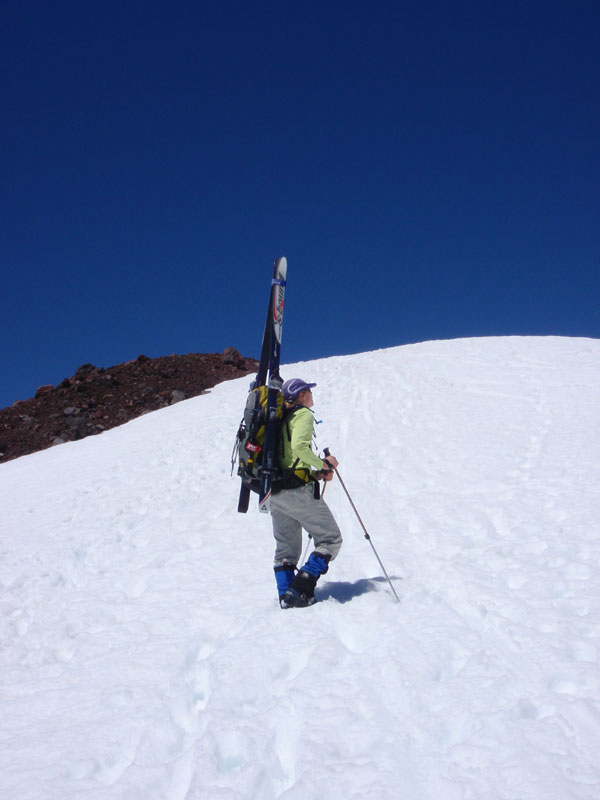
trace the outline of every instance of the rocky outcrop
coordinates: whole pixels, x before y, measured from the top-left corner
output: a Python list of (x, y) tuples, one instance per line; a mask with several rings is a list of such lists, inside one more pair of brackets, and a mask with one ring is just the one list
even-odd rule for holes
[(223, 354), (199, 354), (173, 355), (152, 359), (142, 355), (132, 361), (107, 368), (86, 364), (80, 366), (72, 377), (63, 379), (58, 385), (39, 386), (34, 398), (14, 403), (11, 407), (0, 410), (0, 463), (56, 445), (90, 436), (124, 423), (140, 415), (198, 395), (220, 382), (256, 371), (257, 361), (243, 357), (233, 348), (227, 348)]

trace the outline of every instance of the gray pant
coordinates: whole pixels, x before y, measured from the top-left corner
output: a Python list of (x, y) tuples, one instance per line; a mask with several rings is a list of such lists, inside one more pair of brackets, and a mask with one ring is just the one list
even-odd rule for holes
[(274, 537), (276, 541), (274, 565), (279, 567), (283, 562), (297, 564), (302, 552), (302, 531), (303, 527), (312, 536), (317, 552), (330, 555), (332, 560), (336, 557), (341, 547), (342, 541), (341, 533), (331, 511), (323, 499), (315, 500), (314, 495), (314, 485), (312, 482), (299, 488), (282, 490), (271, 498), (271, 513)]

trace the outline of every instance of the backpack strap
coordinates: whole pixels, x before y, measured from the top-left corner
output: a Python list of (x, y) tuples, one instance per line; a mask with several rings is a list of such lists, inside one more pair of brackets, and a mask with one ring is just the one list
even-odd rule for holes
[[(299, 459), (296, 459), (293, 465), (282, 473), (282, 489), (298, 488), (313, 482), (315, 483), (315, 498), (318, 499), (320, 490), (319, 482), (313, 476), (308, 469), (298, 470), (306, 473), (305, 480), (295, 473)], [(288, 442), (291, 442), (291, 434), (289, 426), (289, 422), (291, 418), (297, 411), (307, 407), (300, 404), (296, 404), (290, 408), (285, 410), (283, 421), (285, 428)], [(282, 458), (284, 450), (283, 443), (283, 437), (280, 437), (280, 458)], [(312, 409), (307, 409), (313, 413)]]
[[(300, 404), (296, 404), (291, 408), (284, 410), (283, 423), (284, 421), (288, 441), (291, 441), (291, 434), (289, 426), (289, 421), (296, 411), (297, 411), (305, 407)], [(283, 456), (283, 443), (280, 439), (280, 455)]]

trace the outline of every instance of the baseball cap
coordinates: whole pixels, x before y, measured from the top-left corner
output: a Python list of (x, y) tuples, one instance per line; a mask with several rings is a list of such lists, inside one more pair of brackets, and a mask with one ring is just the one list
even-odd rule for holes
[(282, 392), (286, 401), (292, 401), (300, 392), (317, 386), (317, 383), (309, 383), (299, 378), (294, 378), (287, 381), (285, 381), (282, 387)]

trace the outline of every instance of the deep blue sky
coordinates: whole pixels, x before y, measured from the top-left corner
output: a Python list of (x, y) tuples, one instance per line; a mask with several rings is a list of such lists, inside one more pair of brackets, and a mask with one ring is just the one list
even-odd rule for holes
[(2, 83), (0, 250), (3, 290), (0, 407), (32, 395), (39, 384), (59, 382), (86, 361), (106, 367), (139, 355), (220, 351), (231, 345), (248, 355), (258, 355), (272, 262), (286, 254), (289, 266), (282, 359), (292, 361), (438, 338), (515, 334), (600, 336), (600, 59), (598, 52), (600, 5), (596, 2), (311, 2), (117, 2), (8, 0), (1, 5), (0, 56)]

